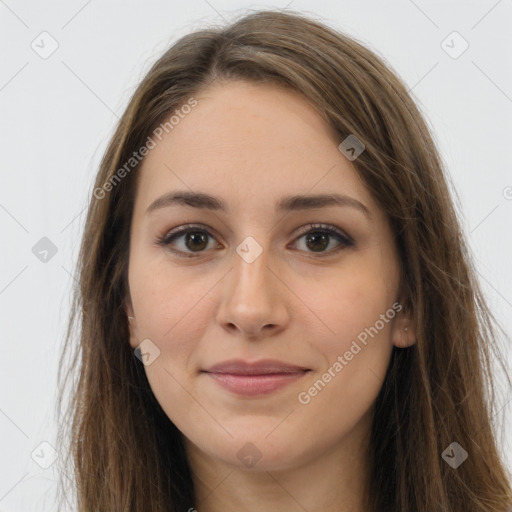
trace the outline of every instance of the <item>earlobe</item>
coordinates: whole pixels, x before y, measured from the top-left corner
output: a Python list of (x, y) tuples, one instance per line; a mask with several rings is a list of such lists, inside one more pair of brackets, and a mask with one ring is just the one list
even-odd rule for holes
[(130, 345), (134, 350), (138, 346), (137, 337), (136, 321), (131, 304), (127, 303), (125, 308), (126, 316), (128, 324), (129, 336), (129, 341)]
[[(127, 317), (128, 319), (129, 339), (129, 343), (132, 349), (135, 349), (139, 345), (138, 338), (137, 330), (135, 325), (135, 319), (132, 317)], [(132, 318), (132, 320), (129, 319)]]
[(416, 331), (414, 323), (410, 317), (404, 315), (397, 318), (393, 329), (392, 336), (393, 345), (399, 348), (406, 348), (411, 346), (416, 343)]

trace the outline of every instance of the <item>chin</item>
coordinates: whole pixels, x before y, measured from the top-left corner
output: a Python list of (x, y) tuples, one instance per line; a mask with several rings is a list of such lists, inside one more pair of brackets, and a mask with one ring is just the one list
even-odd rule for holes
[[(205, 450), (213, 457), (221, 460), (225, 463), (234, 466), (238, 469), (246, 469), (252, 471), (273, 471), (284, 470), (300, 464), (306, 458), (308, 450), (304, 448), (304, 440), (298, 434), (296, 439), (280, 435), (276, 431), (268, 435), (276, 427), (276, 423), (269, 429), (265, 421), (265, 427), (257, 431), (257, 435), (252, 435), (242, 429), (234, 431), (230, 430), (234, 437), (228, 439), (224, 438), (219, 442), (212, 446), (211, 442)], [(316, 449), (311, 445), (312, 450)]]

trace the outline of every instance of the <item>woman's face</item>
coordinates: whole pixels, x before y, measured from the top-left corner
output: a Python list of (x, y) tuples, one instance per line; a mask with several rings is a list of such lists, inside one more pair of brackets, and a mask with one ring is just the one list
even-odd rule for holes
[[(339, 449), (369, 425), (371, 407), (382, 385), (393, 346), (407, 346), (414, 334), (400, 308), (398, 293), (399, 267), (392, 234), (387, 220), (338, 146), (341, 141), (302, 96), (275, 86), (232, 82), (218, 84), (196, 96), (197, 103), (148, 153), (140, 170), (131, 230), (129, 274), (131, 329), (131, 348), (141, 347), (148, 381), (163, 410), (184, 435), (190, 449), (232, 465), (270, 469), (287, 469)], [(224, 369), (225, 373), (206, 372), (214, 366), (234, 359), (249, 363), (270, 359), (280, 361), (282, 366), (254, 369), (251, 377), (243, 365)], [(171, 200), (169, 195), (178, 193), (203, 196)], [(168, 234), (185, 228), (190, 230), (172, 238)], [(325, 195), (343, 199), (327, 201)], [(167, 237), (167, 245), (157, 243)]]

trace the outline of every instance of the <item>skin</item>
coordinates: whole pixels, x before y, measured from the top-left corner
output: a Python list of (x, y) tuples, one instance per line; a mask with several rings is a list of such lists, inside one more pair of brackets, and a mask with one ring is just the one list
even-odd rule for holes
[[(390, 319), (325, 387), (306, 404), (298, 402), (298, 394), (308, 390), (350, 347), (352, 342), (401, 299), (398, 295), (399, 267), (394, 240), (387, 219), (359, 178), (352, 163), (337, 149), (341, 140), (302, 96), (280, 87), (235, 81), (219, 83), (195, 96), (199, 103), (147, 155), (140, 170), (131, 229), (127, 314), (132, 318), (130, 344), (133, 349), (148, 338), (161, 353), (144, 368), (152, 389), (163, 410), (182, 432), (193, 475), (199, 512), (265, 511), (363, 511), (362, 497), (368, 472), (366, 449), (372, 406), (382, 385), (393, 346), (406, 347), (415, 342), (414, 325), (403, 309)], [(311, 369), (302, 378), (267, 396), (245, 397), (227, 391), (200, 370), (234, 357), (253, 361), (270, 357)], [(369, 209), (371, 220), (355, 208), (335, 206), (276, 213), (273, 205), (285, 195), (337, 193), (355, 198)], [(167, 206), (145, 214), (150, 203), (170, 191), (199, 191), (219, 197), (228, 205), (226, 213), (184, 205)], [(331, 235), (326, 249), (317, 249), (299, 229), (314, 222), (335, 226), (355, 240), (348, 248)], [(195, 239), (187, 248), (185, 235), (166, 248), (155, 243), (172, 229), (190, 223), (210, 232), (206, 249)], [(253, 236), (263, 252), (250, 264), (235, 251), (247, 236)], [(261, 457), (251, 468), (236, 455), (251, 442)], [(193, 254), (191, 258), (176, 256), (170, 247)]]

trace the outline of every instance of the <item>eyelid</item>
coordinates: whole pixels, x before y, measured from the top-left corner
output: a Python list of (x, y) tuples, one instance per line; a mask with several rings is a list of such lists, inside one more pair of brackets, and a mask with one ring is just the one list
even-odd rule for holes
[(168, 240), (174, 235), (179, 235), (184, 234), (188, 231), (194, 229), (198, 231), (204, 231), (211, 235), (211, 232), (217, 233), (214, 229), (208, 226), (200, 224), (195, 224), (185, 224), (178, 226), (167, 232), (161, 238), (162, 241)]
[(348, 243), (354, 243), (354, 240), (346, 233), (340, 229), (333, 225), (322, 223), (311, 223), (301, 227), (295, 237), (299, 237), (312, 231), (318, 230), (319, 231), (325, 231), (336, 234), (342, 238)]

